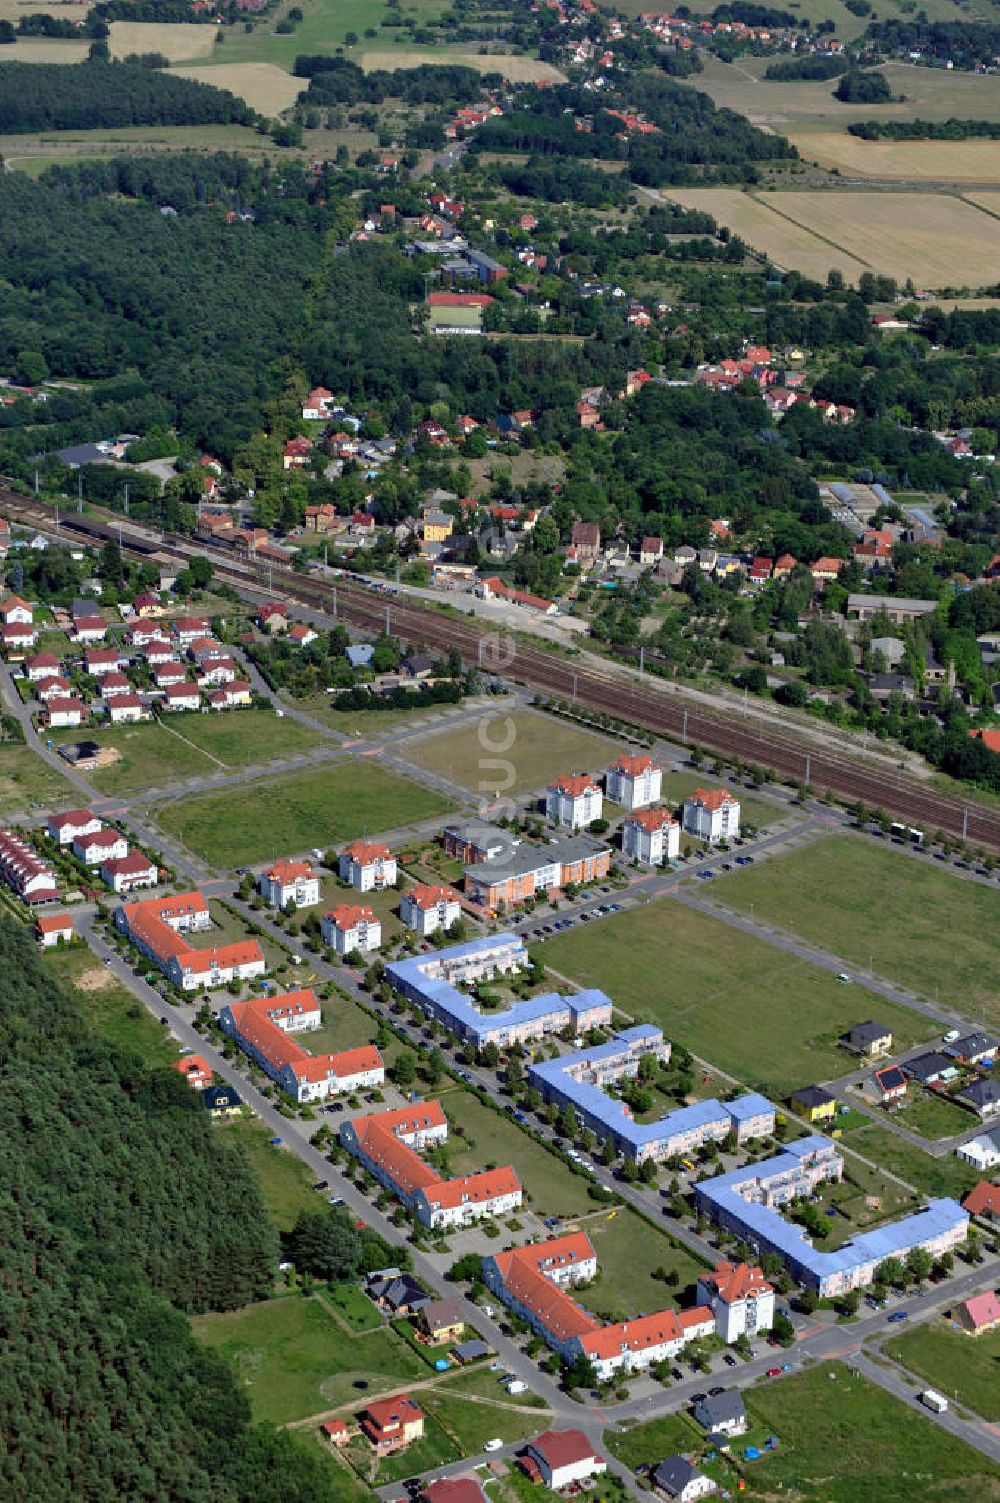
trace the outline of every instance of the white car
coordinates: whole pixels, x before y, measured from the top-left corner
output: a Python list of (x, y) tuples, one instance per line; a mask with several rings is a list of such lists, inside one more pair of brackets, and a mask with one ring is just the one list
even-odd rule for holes
[(503, 1448), (503, 1443), (502, 1439), (496, 1437), (487, 1441), (484, 1445), (483, 1450), (487, 1453), (492, 1453), (498, 1451)]

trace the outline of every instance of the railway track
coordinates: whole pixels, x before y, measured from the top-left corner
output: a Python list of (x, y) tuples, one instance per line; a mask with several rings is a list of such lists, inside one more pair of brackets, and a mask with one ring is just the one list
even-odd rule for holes
[[(632, 722), (652, 732), (756, 763), (790, 780), (800, 780), (849, 801), (860, 801), (931, 831), (938, 829), (1000, 851), (1000, 814), (973, 801), (926, 788), (915, 779), (836, 754), (781, 731), (759, 728), (668, 693), (658, 682), (609, 665), (607, 669), (563, 657), (517, 641), (515, 660), (501, 672), (531, 688)], [(57, 532), (92, 542), (113, 539), (139, 557), (161, 552), (186, 561), (197, 555), (211, 558), (216, 576), (236, 586), (280, 597), (338, 617), (375, 632), (385, 630), (388, 617), (393, 633), (412, 644), (421, 643), (441, 651), (458, 648), (467, 664), (475, 665), (496, 641), (498, 632), (467, 618), (457, 619), (418, 602), (397, 595), (388, 598), (342, 576), (332, 585), (302, 576), (287, 567), (237, 559), (227, 550), (157, 530), (109, 512), (61, 513)], [(51, 532), (56, 528), (51, 509), (0, 484), (0, 505), (11, 519)]]

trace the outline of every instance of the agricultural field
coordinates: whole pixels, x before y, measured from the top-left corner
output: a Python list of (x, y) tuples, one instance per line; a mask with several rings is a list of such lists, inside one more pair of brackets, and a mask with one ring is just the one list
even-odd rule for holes
[[(704, 1268), (683, 1248), (675, 1246), (668, 1238), (649, 1227), (631, 1210), (599, 1212), (579, 1224), (594, 1245), (598, 1266), (597, 1282), (578, 1293), (579, 1302), (594, 1313), (612, 1320), (627, 1319), (638, 1310), (650, 1311), (678, 1304), (694, 1304), (695, 1285)], [(678, 1274), (679, 1282), (674, 1286), (654, 1277), (654, 1273), (661, 1269)]]
[(482, 73), (499, 73), (511, 82), (518, 83), (545, 81), (556, 83), (565, 82), (565, 75), (551, 64), (529, 56), (500, 53), (483, 54), (459, 48), (442, 47), (433, 44), (426, 46), (401, 45), (393, 48), (365, 48), (359, 61), (366, 72), (407, 68), (430, 62), (455, 65), (478, 69)]
[(211, 24), (200, 24), (112, 21), (110, 28), (109, 46), (112, 57), (117, 60), (132, 54), (158, 53), (166, 57), (171, 64), (179, 63), (211, 56), (219, 29)]
[(98, 964), (90, 950), (81, 944), (65, 948), (59, 947), (44, 952), (44, 967), (66, 987), (72, 990), (83, 1014), (94, 1029), (111, 1042), (135, 1052), (150, 1066), (168, 1066), (179, 1059), (176, 1042), (127, 988), (105, 967)]
[(573, 1174), (565, 1163), (522, 1132), (510, 1119), (483, 1105), (472, 1093), (458, 1088), (439, 1093), (445, 1111), (453, 1125), (446, 1152), (451, 1174), (456, 1175), (480, 1169), (489, 1164), (512, 1164), (522, 1183), (528, 1205), (542, 1216), (559, 1215), (567, 1218), (587, 1213), (592, 1205), (587, 1196), (587, 1181), (582, 1175)]
[(76, 796), (70, 784), (52, 767), (28, 747), (10, 742), (0, 743), (0, 815), (6, 819), (17, 813), (23, 813), (34, 807), (55, 807)]
[[(882, 843), (850, 835), (833, 835), (737, 876), (718, 878), (713, 885), (713, 897), (727, 905), (755, 915), (837, 954), (859, 970), (874, 965), (875, 971), (951, 1005), (979, 1024), (1000, 1025), (1000, 1008), (992, 975), (997, 928), (1000, 924), (1000, 891), (952, 875), (933, 862), (911, 857)], [(873, 1016), (881, 1016), (881, 1000)]]
[(979, 1413), (986, 1420), (994, 1425), (1000, 1418), (1000, 1329), (972, 1339), (943, 1317), (935, 1321), (919, 1325), (902, 1337), (887, 1343), (886, 1353), (942, 1392)]
[(264, 62), (231, 62), (227, 61), (215, 65), (201, 64), (177, 66), (170, 70), (188, 79), (224, 89), (241, 98), (252, 108), (267, 117), (275, 117), (291, 106), (309, 81), (295, 78), (277, 64)]
[(322, 1203), (312, 1187), (313, 1179), (306, 1165), (298, 1158), (281, 1147), (273, 1146), (270, 1141), (271, 1133), (257, 1117), (247, 1116), (229, 1119), (218, 1125), (225, 1142), (239, 1146), (245, 1154), (258, 1180), (267, 1208), (280, 1231), (289, 1231), (302, 1210), (314, 1210)]
[(847, 133), (831, 131), (790, 135), (790, 139), (807, 161), (829, 169), (836, 168), (842, 176), (918, 183), (1000, 183), (1000, 142), (987, 140), (959, 142), (933, 141), (867, 141)]
[(237, 125), (202, 125), (198, 126), (143, 126), (87, 131), (48, 132), (36, 134), (0, 135), (0, 153), (8, 167), (35, 176), (51, 165), (125, 154), (140, 155), (176, 151), (230, 151), (257, 158), (266, 151), (270, 156), (281, 149), (249, 127)]
[(4, 60), (28, 63), (61, 63), (72, 64), (85, 61), (88, 55), (90, 44), (88, 40), (54, 39), (31, 37), (18, 37), (15, 42), (4, 47)]
[(419, 1356), (389, 1328), (350, 1338), (321, 1298), (291, 1296), (253, 1305), (236, 1312), (195, 1317), (191, 1326), (200, 1341), (230, 1359), (256, 1419), (283, 1425), (359, 1399), (354, 1381), (367, 1380), (373, 1392), (389, 1390), (427, 1372)]
[(84, 21), (91, 7), (89, 3), (72, 3), (72, 0), (43, 0), (40, 4), (33, 0), (0, 0), (0, 19), (11, 20), (16, 24), (21, 17), (40, 14), (52, 16), (75, 24)]
[(662, 1026), (667, 1036), (748, 1084), (781, 1096), (807, 1083), (843, 1075), (847, 1057), (836, 1042), (851, 1024), (876, 1015), (892, 1029), (897, 1049), (930, 1038), (935, 1030), (928, 1020), (855, 987), (839, 985), (834, 976), (696, 910), (663, 899), (546, 941), (539, 950), (549, 971), (606, 990), (624, 1013)]
[[(484, 712), (483, 719), (447, 732), (406, 742), (401, 751), (407, 760), (482, 794), (518, 794), (543, 787), (549, 780), (563, 773), (600, 768), (622, 749), (619, 743), (561, 720), (530, 711), (510, 715), (502, 707)], [(510, 764), (514, 781), (508, 784), (507, 766), (497, 767), (497, 763)]]
[[(223, 44), (215, 50), (214, 57), (220, 65), (256, 63), (271, 64), (291, 74), (295, 59), (300, 54), (331, 54), (344, 45), (347, 34), (352, 31), (360, 37), (368, 27), (377, 27), (385, 15), (383, 0), (298, 0), (303, 18), (289, 35), (278, 34), (275, 28), (290, 6), (282, 3), (258, 22), (248, 34), (231, 27), (226, 30)], [(443, 7), (440, 0), (409, 0), (407, 16), (432, 18), (438, 15)]]
[(230, 868), (320, 846), (325, 848), (365, 834), (389, 830), (450, 811), (454, 807), (439, 796), (368, 763), (362, 772), (353, 762), (287, 778), (246, 784), (239, 791), (239, 820), (234, 819), (233, 793), (227, 792), (178, 800), (157, 808), (154, 815), (163, 830), (183, 841), (191, 851), (219, 867)]
[(667, 196), (687, 207), (707, 210), (781, 267), (792, 268), (822, 279), (831, 268), (839, 268), (848, 280), (856, 281), (861, 271), (870, 270), (931, 287), (965, 282), (977, 285), (1000, 278), (1000, 240), (990, 217), (963, 199), (949, 195), (866, 191), (862, 190), (781, 192), (751, 195), (732, 189), (674, 190)]
[(751, 1418), (780, 1440), (778, 1450), (746, 1470), (748, 1499), (793, 1496), (802, 1503), (867, 1503), (875, 1497), (882, 1503), (909, 1503), (916, 1497), (923, 1503), (964, 1503), (998, 1496), (1000, 1468), (918, 1412), (841, 1364), (826, 1363), (752, 1390), (746, 1402)]

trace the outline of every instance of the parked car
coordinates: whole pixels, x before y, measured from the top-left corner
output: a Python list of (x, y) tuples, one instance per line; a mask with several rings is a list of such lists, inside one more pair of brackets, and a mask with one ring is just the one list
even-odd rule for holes
[(774, 1378), (781, 1375), (783, 1370), (781, 1367), (772, 1367), (767, 1370), (766, 1375), (770, 1378)]
[(891, 1313), (888, 1317), (888, 1323), (896, 1323), (904, 1321), (909, 1318), (909, 1312), (897, 1310)]
[(497, 1436), (484, 1443), (483, 1449), (485, 1453), (490, 1453), (498, 1451), (503, 1448), (503, 1440)]

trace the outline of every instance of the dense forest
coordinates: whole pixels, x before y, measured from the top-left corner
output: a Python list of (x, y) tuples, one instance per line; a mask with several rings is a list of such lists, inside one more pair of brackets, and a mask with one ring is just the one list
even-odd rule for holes
[[(3, 409), (13, 424), (3, 434), (3, 462), (23, 469), (30, 455), (94, 437), (93, 406), (103, 397), (128, 409), (127, 432), (179, 425), (194, 443), (229, 459), (250, 434), (264, 426), (263, 409), (282, 391), (303, 323), (308, 288), (324, 263), (326, 229), (335, 222), (336, 208), (314, 201), (325, 193), (322, 181), (308, 185), (296, 167), (272, 180), (236, 158), (177, 157), (61, 169), (36, 183), (16, 173), (0, 174), (0, 368), (33, 382), (54, 375), (104, 383), (91, 392), (66, 391), (41, 407)], [(252, 206), (255, 223), (227, 222), (227, 212)], [(134, 197), (109, 199), (109, 190)]]
[(132, 63), (90, 61), (74, 65), (8, 62), (0, 62), (0, 133), (23, 133), (146, 125), (255, 124), (257, 117), (245, 102), (227, 91)]
[(4, 1421), (0, 1490), (9, 1503), (64, 1503), (72, 1496), (106, 1503), (207, 1503), (320, 1503), (331, 1495), (322, 1456), (314, 1457), (293, 1438), (250, 1426), (247, 1400), (222, 1360), (195, 1344), (182, 1313), (235, 1307), (269, 1292), (278, 1256), (278, 1240), (243, 1156), (216, 1137), (200, 1099), (172, 1070), (148, 1070), (135, 1056), (90, 1034), (75, 1005), (50, 978), (25, 928), (0, 919), (0, 1191), (3, 1247), (0, 1314), (4, 1359), (0, 1383)]
[(852, 135), (867, 140), (878, 140), (882, 139), (900, 141), (933, 140), (958, 141), (974, 139), (1000, 139), (1000, 122), (980, 119), (962, 119), (950, 118), (945, 121), (931, 121), (922, 119), (906, 120), (869, 120), (850, 124), (847, 128)]
[(293, 70), (296, 76), (311, 80), (303, 99), (306, 104), (323, 106), (337, 104), (379, 103), (388, 98), (399, 99), (410, 104), (464, 104), (479, 99), (484, 89), (501, 87), (503, 80), (500, 74), (481, 74), (474, 68), (455, 65), (423, 65), (391, 71), (377, 70), (367, 73), (347, 58), (321, 55), (298, 55)]
[(771, 81), (824, 80), (835, 78), (847, 72), (850, 65), (847, 59), (841, 55), (820, 53), (781, 58), (769, 63), (764, 72), (764, 79)]

